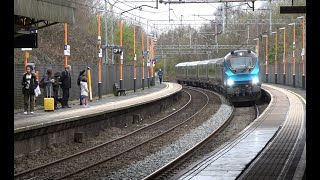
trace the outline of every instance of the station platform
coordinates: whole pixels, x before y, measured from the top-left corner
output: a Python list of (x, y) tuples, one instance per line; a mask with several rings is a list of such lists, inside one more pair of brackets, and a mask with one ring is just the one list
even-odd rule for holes
[(305, 107), (306, 100), (301, 96), (305, 95), (305, 91), (285, 86), (269, 84), (263, 84), (261, 87), (271, 95), (271, 99), (270, 103), (263, 113), (247, 127), (232, 139), (222, 145), (213, 152), (193, 164), (174, 177), (174, 179), (190, 179), (194, 180), (227, 179), (302, 179), (305, 171), (305, 126), (306, 122)]
[(165, 98), (178, 92), (182, 89), (182, 86), (176, 83), (164, 82), (162, 84), (156, 83), (156, 85), (149, 88), (145, 88), (145, 90), (138, 90), (135, 92), (132, 91), (126, 92), (126, 96), (116, 96), (110, 95), (106, 96), (101, 99), (96, 99), (88, 103), (89, 107), (85, 108), (79, 105), (79, 100), (74, 105), (70, 104), (71, 108), (61, 108), (52, 112), (46, 112), (42, 109), (43, 110), (37, 110), (32, 114), (28, 114), (26, 115), (21, 112), (14, 114), (14, 133), (18, 133), (21, 132), (54, 125), (78, 120), (79, 119), (93, 117), (102, 114), (106, 113), (125, 109), (145, 104)]

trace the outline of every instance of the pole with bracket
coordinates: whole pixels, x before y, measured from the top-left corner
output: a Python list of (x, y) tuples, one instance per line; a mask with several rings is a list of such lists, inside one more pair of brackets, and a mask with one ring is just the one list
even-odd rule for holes
[(301, 54), (302, 58), (301, 56), (302, 60), (302, 89), (305, 89), (305, 69), (304, 71), (305, 65), (304, 57), (305, 55), (305, 46), (304, 42), (305, 30), (304, 24), (305, 20), (303, 17), (302, 24), (302, 50)]
[(150, 88), (150, 64), (149, 55), (150, 57), (149, 52), (150, 52), (149, 49), (149, 36), (147, 33), (147, 52), (148, 50), (147, 59), (147, 78), (148, 88)]
[(134, 24), (134, 92), (136, 92), (136, 28)]
[[(123, 59), (123, 49), (121, 53), (120, 60), (120, 89), (123, 89), (123, 80), (122, 73)], [(120, 48), (122, 49), (122, 20), (120, 16)]]
[[(67, 32), (67, 23), (64, 23), (64, 35), (65, 47), (66, 49), (68, 44), (67, 35), (68, 37)], [(68, 63), (68, 57), (65, 53), (65, 57), (64, 66), (67, 67)]]
[(98, 23), (98, 95), (100, 100), (102, 97), (102, 82), (101, 77), (102, 79), (101, 74), (101, 62), (102, 52), (101, 45), (100, 24), (100, 15), (99, 13), (97, 17)]
[(144, 34), (142, 30), (141, 34), (142, 33), (141, 37), (142, 39), (142, 89), (143, 91), (145, 86), (144, 85), (144, 80), (145, 82), (144, 77), (144, 55), (145, 57), (144, 50)]

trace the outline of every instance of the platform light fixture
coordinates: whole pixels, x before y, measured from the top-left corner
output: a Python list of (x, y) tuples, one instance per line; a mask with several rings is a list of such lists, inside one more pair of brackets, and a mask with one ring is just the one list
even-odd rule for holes
[(283, 45), (284, 43), (283, 47), (284, 45), (283, 60), (283, 85), (287, 84), (286, 83), (286, 34), (285, 27), (281, 27), (283, 28), (279, 28), (279, 30), (284, 30), (284, 40)]
[(266, 81), (268, 84), (268, 35), (263, 35), (261, 36), (266, 38), (266, 46), (265, 44), (266, 50), (265, 49), (266, 54), (265, 58), (266, 62), (266, 73), (265, 71), (266, 75)]
[(302, 88), (305, 89), (305, 74), (304, 70), (305, 72), (304, 68), (305, 64), (304, 60), (305, 58), (304, 59), (305, 53), (305, 41), (304, 43), (305, 39), (305, 17), (303, 16), (299, 16), (301, 17), (297, 17), (297, 19), (301, 19), (302, 21), (301, 20), (302, 30), (302, 42), (301, 40), (302, 44), (301, 59), (302, 66), (301, 71), (302, 69)]
[(287, 25), (292, 26), (293, 26), (293, 56), (292, 54), (293, 58), (293, 87), (295, 87), (295, 78), (296, 62), (296, 55), (295, 57), (296, 50), (296, 46), (295, 42), (296, 34), (295, 36), (296, 32), (295, 34), (296, 29), (295, 27), (295, 23), (291, 23)]
[(278, 64), (278, 58), (277, 60), (278, 54), (278, 35), (277, 31), (273, 31), (275, 32), (271, 32), (271, 34), (276, 34), (275, 39), (275, 84), (277, 84), (277, 78)]

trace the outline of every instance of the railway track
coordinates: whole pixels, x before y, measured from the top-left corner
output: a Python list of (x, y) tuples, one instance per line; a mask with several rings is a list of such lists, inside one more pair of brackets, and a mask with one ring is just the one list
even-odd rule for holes
[[(44, 179), (46, 178), (51, 179), (63, 179), (79, 173), (93, 167), (116, 158), (131, 150), (141, 146), (151, 141), (164, 135), (177, 127), (182, 125), (190, 119), (195, 116), (208, 105), (209, 99), (206, 94), (198, 90), (185, 89), (184, 92), (189, 95), (189, 100), (183, 107), (171, 114), (149, 125), (139, 129), (119, 138), (99, 145), (91, 148), (40, 166), (14, 175), (14, 179)], [(177, 118), (181, 113), (184, 113), (185, 119)], [(174, 120), (175, 124), (169, 124), (170, 120)], [(117, 146), (117, 150), (113, 148)], [(200, 95), (201, 93), (201, 97), (196, 97)]]
[[(144, 180), (163, 179), (177, 179), (179, 178), (179, 174), (183, 174), (183, 171), (187, 171), (188, 166), (192, 164), (193, 166), (198, 163), (201, 164), (199, 163), (203, 162), (198, 160), (205, 156), (206, 156), (217, 148), (217, 145), (211, 145), (215, 142), (215, 138), (217, 138), (225, 129), (230, 123), (242, 114), (241, 109), (241, 107), (235, 107), (235, 109), (231, 116), (226, 120), (224, 124), (221, 125), (217, 130), (213, 132), (208, 136), (200, 142), (184, 153), (164, 166), (160, 168), (151, 174), (143, 178)], [(255, 105), (251, 107), (254, 112), (256, 118), (260, 115), (259, 110), (257, 105)], [(238, 110), (238, 113), (234, 113), (237, 112)]]

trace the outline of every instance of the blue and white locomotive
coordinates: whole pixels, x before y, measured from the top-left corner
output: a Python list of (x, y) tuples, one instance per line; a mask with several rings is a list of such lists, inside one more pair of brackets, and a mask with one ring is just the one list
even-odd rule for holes
[(261, 84), (259, 70), (259, 61), (258, 57), (255, 52), (248, 50), (236, 50), (229, 53), (223, 58), (212, 59), (203, 61), (199, 61), (187, 62), (180, 63), (175, 66), (176, 70), (176, 79), (178, 83), (182, 84), (186, 84), (194, 86), (198, 86), (206, 88), (210, 88), (222, 93), (232, 102), (236, 102), (255, 101), (259, 99), (261, 95)]

